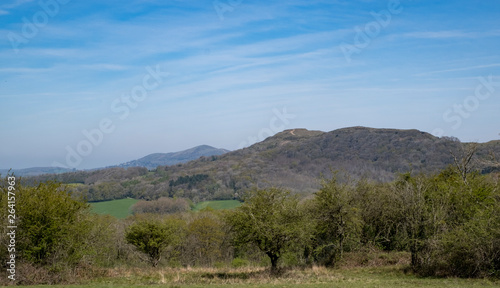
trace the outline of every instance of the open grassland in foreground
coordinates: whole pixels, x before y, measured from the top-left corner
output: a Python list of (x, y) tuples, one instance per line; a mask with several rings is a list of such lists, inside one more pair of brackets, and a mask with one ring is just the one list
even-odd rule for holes
[(99, 202), (90, 203), (92, 211), (98, 214), (108, 214), (115, 217), (119, 219), (123, 219), (132, 214), (130, 212), (130, 207), (135, 204), (139, 200), (128, 198), (125, 199), (115, 200)]
[[(430, 288), (500, 287), (500, 282), (486, 279), (429, 278), (420, 278), (412, 274), (403, 273), (402, 266), (393, 266), (389, 267), (366, 267), (331, 269), (317, 267), (302, 269), (288, 270), (280, 277), (269, 277), (269, 270), (261, 267), (231, 268), (161, 268), (157, 269), (149, 268), (115, 268), (104, 271), (102, 276), (94, 279), (82, 285), (55, 285), (50, 287), (70, 287), (74, 288), (107, 287), (184, 287), (189, 288), (200, 287), (239, 287), (243, 288), (250, 287), (260, 288), (269, 287), (316, 287), (320, 288), (341, 287), (364, 288), (376, 287), (391, 288), (413, 287)], [(23, 286), (27, 287), (48, 287), (50, 286)]]

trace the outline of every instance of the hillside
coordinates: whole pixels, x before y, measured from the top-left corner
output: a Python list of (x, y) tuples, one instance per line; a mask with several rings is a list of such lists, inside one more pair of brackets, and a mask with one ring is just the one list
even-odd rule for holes
[(206, 145), (202, 145), (193, 148), (178, 152), (166, 153), (156, 153), (148, 155), (139, 159), (120, 164), (112, 167), (120, 167), (124, 168), (133, 167), (145, 167), (149, 169), (154, 169), (159, 166), (174, 165), (180, 163), (184, 163), (193, 160), (197, 159), (203, 156), (215, 156), (230, 152), (229, 150), (216, 148)]
[[(248, 189), (255, 187), (280, 186), (299, 193), (314, 193), (319, 185), (319, 179), (322, 175), (329, 176), (331, 169), (344, 171), (354, 178), (364, 178), (384, 182), (393, 180), (396, 174), (410, 171), (427, 173), (439, 171), (454, 163), (450, 151), (457, 155), (472, 144), (458, 142), (450, 138), (437, 138), (427, 133), (415, 130), (379, 129), (360, 127), (350, 127), (329, 132), (313, 131), (302, 129), (286, 130), (249, 147), (218, 156), (204, 157), (182, 164), (159, 167), (153, 171), (142, 168), (114, 168), (88, 172), (78, 172), (55, 175), (50, 177), (66, 183), (78, 183), (71, 186), (74, 191), (85, 196), (90, 200), (107, 200), (127, 197), (153, 199), (163, 196), (187, 197), (194, 201), (212, 200), (237, 199)], [(484, 173), (499, 171), (500, 141), (478, 144), (474, 162), (478, 170)], [(49, 179), (47, 176), (30, 178), (31, 180), (42, 181)]]

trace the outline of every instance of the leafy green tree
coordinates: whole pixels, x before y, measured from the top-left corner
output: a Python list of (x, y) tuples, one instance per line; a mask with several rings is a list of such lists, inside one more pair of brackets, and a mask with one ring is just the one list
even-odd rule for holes
[(166, 221), (149, 217), (138, 217), (138, 219), (127, 228), (125, 237), (128, 243), (132, 244), (140, 251), (144, 253), (148, 256), (148, 260), (154, 268), (156, 267), (161, 259), (164, 250), (168, 247), (178, 245), (181, 241), (184, 229), (184, 222), (181, 220), (171, 218)]
[(278, 261), (285, 251), (297, 243), (303, 242), (308, 236), (306, 232), (307, 230), (306, 219), (301, 209), (299, 209), (299, 203), (297, 197), (291, 196), (289, 191), (277, 188), (268, 188), (270, 189), (256, 190), (251, 192), (242, 205), (227, 215), (226, 219), (233, 229), (236, 244), (253, 243), (271, 259), (271, 273), (275, 275), (278, 271)]
[(222, 246), (225, 237), (223, 227), (223, 223), (217, 219), (215, 215), (210, 215), (209, 212), (204, 212), (205, 215), (192, 221), (188, 226), (187, 234), (188, 236), (186, 241), (191, 251), (190, 251), (196, 263), (211, 265), (218, 259), (221, 258), (222, 252)]
[(411, 253), (411, 264), (414, 268), (419, 264), (418, 257), (426, 239), (430, 236), (428, 229), (431, 224), (432, 218), (429, 209), (429, 203), (432, 199), (428, 198), (429, 187), (425, 177), (412, 177), (409, 172), (401, 175), (393, 186), (395, 195), (397, 195), (395, 204), (401, 207), (399, 219), (403, 235), (401, 238), (404, 243), (409, 249)]
[(397, 196), (388, 184), (376, 183), (371, 183), (364, 181), (359, 181), (356, 185), (356, 202), (359, 207), (363, 225), (361, 239), (361, 243), (373, 247), (377, 247), (387, 251), (400, 249), (404, 249), (397, 240), (399, 235), (401, 209), (400, 205), (396, 204)]
[(457, 276), (461, 277), (500, 276), (500, 216), (500, 190), (497, 182), (490, 178), (470, 171), (466, 176), (467, 182), (463, 181), (463, 173), (457, 169), (450, 168), (443, 171), (438, 175), (426, 179), (430, 186), (427, 190), (426, 196), (427, 218), (427, 227), (421, 251), (419, 251), (418, 265), (414, 267), (419, 274), (426, 275)]
[[(73, 198), (61, 184), (53, 182), (48, 182), (33, 186), (15, 185), (15, 200), (16, 228), (16, 249), (18, 257), (31, 263), (45, 265), (75, 265), (86, 255), (90, 253), (87, 237), (92, 225), (89, 219), (89, 205)], [(0, 198), (3, 207), (7, 207), (7, 182), (0, 184), (2, 192)]]
[(358, 245), (361, 232), (361, 217), (359, 211), (354, 202), (355, 198), (354, 190), (348, 183), (340, 184), (335, 175), (330, 180), (323, 180), (322, 186), (313, 199), (312, 212), (314, 224), (313, 254), (316, 260), (326, 265), (333, 265), (338, 259), (342, 258), (343, 251), (346, 250), (346, 242), (350, 247)]

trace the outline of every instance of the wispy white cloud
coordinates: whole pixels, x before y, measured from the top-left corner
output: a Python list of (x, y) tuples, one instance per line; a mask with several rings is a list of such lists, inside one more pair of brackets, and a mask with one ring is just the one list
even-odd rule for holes
[(82, 65), (81, 67), (85, 69), (98, 70), (103, 71), (107, 70), (114, 71), (119, 71), (126, 70), (130, 68), (129, 66), (113, 64), (99, 63), (97, 64)]
[[(0, 4), (0, 8), (6, 9), (10, 9), (17, 8), (17, 7), (27, 3), (33, 2), (36, 0), (16, 0), (12, 1), (9, 1), (12, 3), (5, 3), (1, 5)], [(7, 2), (9, 2), (8, 0)]]
[(473, 31), (451, 30), (443, 30), (441, 31), (420, 31), (405, 33), (398, 36), (406, 38), (431, 39), (440, 39), (461, 38), (480, 38), (485, 37), (500, 36), (500, 30), (482, 31)]
[(49, 72), (54, 70), (51, 68), (40, 68), (22, 67), (14, 67), (10, 68), (0, 68), (0, 73), (44, 73)]
[(465, 71), (481, 69), (488, 68), (496, 67), (500, 67), (500, 63), (495, 63), (491, 64), (479, 65), (464, 67), (449, 69), (442, 70), (432, 71), (421, 73), (416, 74), (413, 76), (424, 76), (432, 74), (444, 73), (451, 72)]

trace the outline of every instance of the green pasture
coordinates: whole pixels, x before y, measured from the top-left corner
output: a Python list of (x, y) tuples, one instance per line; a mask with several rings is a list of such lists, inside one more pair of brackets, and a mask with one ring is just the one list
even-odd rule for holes
[[(119, 219), (123, 219), (130, 215), (130, 207), (135, 204), (139, 200), (128, 198), (124, 199), (99, 202), (94, 202), (90, 203), (92, 211), (98, 214), (108, 214), (113, 216)], [(234, 200), (216, 200), (214, 201), (206, 201), (198, 203), (194, 206), (193, 211), (199, 211), (208, 208), (215, 210), (232, 209), (237, 207), (241, 205), (241, 202)]]
[(108, 214), (120, 219), (126, 218), (127, 216), (131, 215), (130, 211), (130, 207), (135, 204), (138, 200), (130, 198), (114, 200), (109, 201), (97, 202), (90, 203), (92, 211), (98, 214)]
[(210, 208), (214, 210), (218, 210), (233, 209), (241, 205), (241, 202), (237, 200), (216, 200), (214, 201), (206, 201), (197, 203), (193, 209), (193, 211), (198, 211), (202, 210), (206, 208)]

